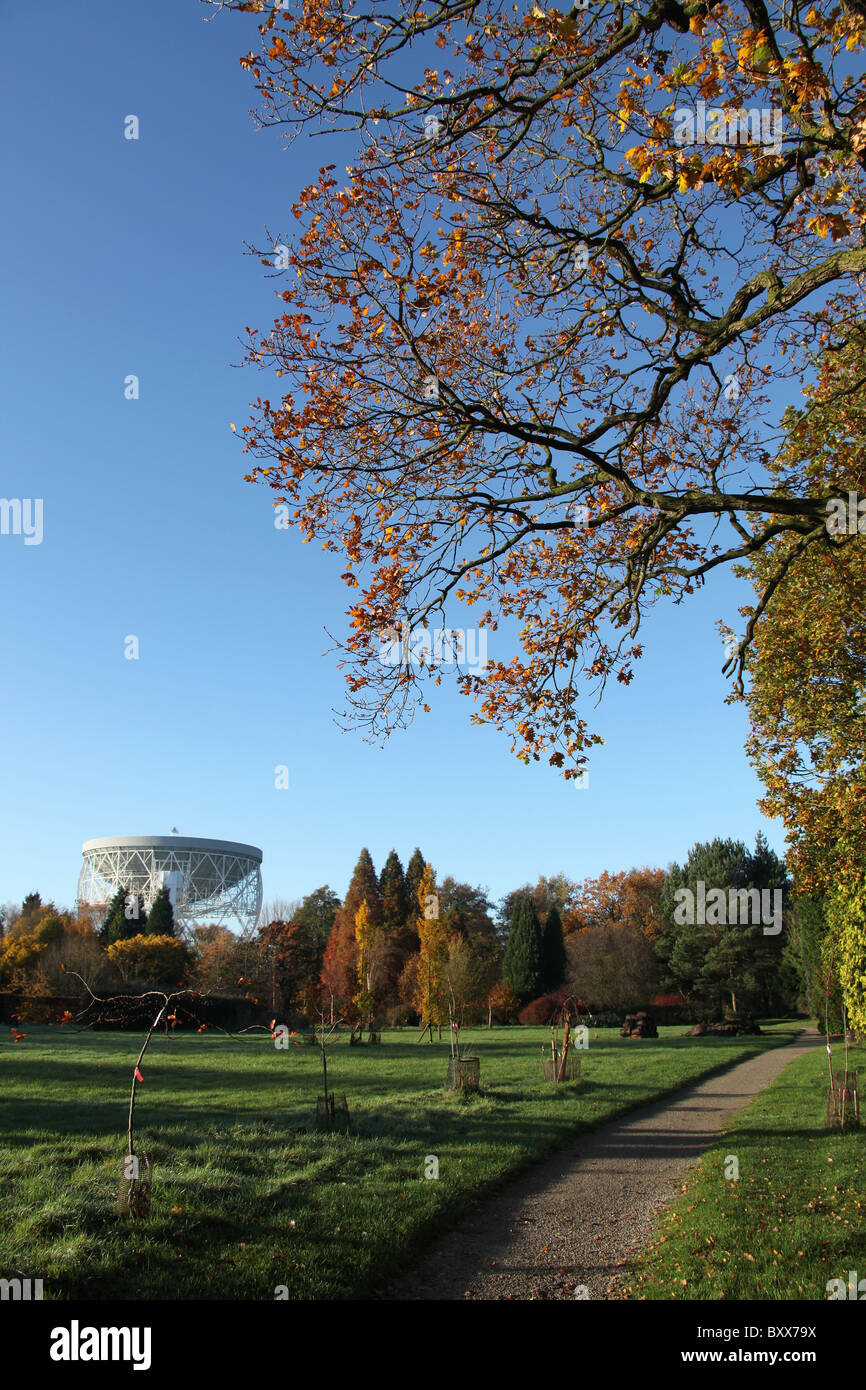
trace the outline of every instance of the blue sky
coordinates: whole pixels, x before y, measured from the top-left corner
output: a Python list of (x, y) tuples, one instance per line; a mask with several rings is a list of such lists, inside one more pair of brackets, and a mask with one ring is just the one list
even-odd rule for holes
[[(324, 628), (340, 633), (347, 597), (338, 560), (274, 527), (271, 493), (242, 481), (250, 464), (228, 422), (244, 423), (266, 379), (239, 364), (244, 325), (267, 326), (274, 314), (274, 284), (243, 246), (289, 226), (288, 207), (322, 162), (351, 162), (351, 147), (306, 140), (285, 149), (276, 130), (257, 131), (248, 112), (255, 95), (237, 60), (255, 41), (255, 19), (226, 14), (207, 24), (198, 0), (151, 0), (135, 7), (92, 0), (37, 18), (31, 6), (4, 6), (1, 18), (4, 213), (0, 233), (4, 285), (2, 497), (44, 498), (44, 541), (27, 547), (22, 536), (0, 536), (0, 705), (4, 742), (0, 832), (0, 903), (36, 890), (64, 905), (74, 900), (82, 840), (104, 835), (180, 832), (250, 842), (262, 848), (265, 897), (298, 897), (327, 881), (342, 893), (363, 844), (379, 868), (393, 845), (405, 860), (417, 843), (439, 871), (485, 885), (494, 897), (543, 873), (585, 874), (683, 858), (693, 841), (727, 834), (751, 840), (761, 827), (779, 852), (784, 838), (755, 808), (759, 787), (743, 755), (745, 713), (726, 705), (718, 617), (735, 627), (744, 589), (729, 575), (716, 575), (693, 601), (652, 615), (636, 681), (610, 691), (592, 717), (606, 744), (592, 756), (588, 790), (577, 790), (548, 768), (517, 763), (503, 734), (470, 725), (471, 704), (443, 684), (426, 714), (382, 749), (338, 728), (331, 710), (343, 705), (343, 681)], [(140, 140), (123, 139), (124, 117), (139, 116)], [(127, 375), (140, 378), (140, 399), (123, 398)], [(289, 767), (290, 788), (275, 789), (275, 766)], [(139, 660), (123, 658), (128, 635), (139, 638)]]

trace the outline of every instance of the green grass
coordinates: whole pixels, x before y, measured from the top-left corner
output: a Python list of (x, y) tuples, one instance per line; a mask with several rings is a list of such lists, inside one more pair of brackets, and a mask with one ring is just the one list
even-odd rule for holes
[[(144, 1084), (138, 1087), (136, 1147), (154, 1162), (153, 1209), (143, 1224), (114, 1215), (125, 1141), (129, 1083), (140, 1040), (134, 1034), (92, 1033), (21, 1025), (28, 1036), (14, 1047), (0, 1034), (3, 1131), (0, 1137), (0, 1276), (42, 1277), (47, 1299), (273, 1299), (276, 1286), (286, 1285), (291, 1299), (335, 1299), (368, 1295), (486, 1192), (583, 1131), (723, 1066), (785, 1041), (794, 1025), (780, 1025), (764, 1037), (684, 1039), (681, 1028), (665, 1028), (658, 1040), (627, 1040), (606, 1029), (592, 1035), (579, 1082), (558, 1086), (540, 1081), (539, 1048), (550, 1039), (548, 1029), (477, 1030), (460, 1035), (481, 1057), (482, 1094), (464, 1099), (443, 1091), (448, 1044), (416, 1044), (413, 1031), (386, 1033), (381, 1047), (349, 1048), (343, 1040), (329, 1050), (329, 1081), (348, 1098), (353, 1121), (350, 1134), (314, 1132), (315, 1096), (321, 1090), (319, 1054), (308, 1046), (278, 1052), (268, 1037), (234, 1041), (214, 1034), (155, 1036), (142, 1065)], [(439, 1181), (423, 1177), (427, 1154), (439, 1158)]]
[[(866, 1171), (866, 1138), (862, 1129), (843, 1133), (826, 1128), (827, 1055), (822, 1048), (796, 1059), (774, 1083), (729, 1122), (722, 1141), (704, 1156), (673, 1205), (665, 1210), (654, 1236), (640, 1258), (638, 1274), (623, 1296), (658, 1300), (767, 1299), (826, 1300), (828, 1279), (847, 1279), (852, 1268), (866, 1279)], [(866, 1076), (866, 1056), (863, 1048), (852, 1049), (850, 1065)], [(739, 1160), (739, 1179), (725, 1179), (725, 1164), (730, 1154)], [(834, 1052), (834, 1067), (843, 1065), (838, 1042)]]

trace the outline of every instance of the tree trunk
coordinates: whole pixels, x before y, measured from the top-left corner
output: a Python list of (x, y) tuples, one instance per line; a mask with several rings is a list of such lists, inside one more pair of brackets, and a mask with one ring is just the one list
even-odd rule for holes
[(570, 1036), (570, 1017), (566, 1017), (564, 1029), (563, 1045), (559, 1070), (557, 1076), (557, 1081), (561, 1082), (565, 1080), (566, 1065), (569, 1048)]

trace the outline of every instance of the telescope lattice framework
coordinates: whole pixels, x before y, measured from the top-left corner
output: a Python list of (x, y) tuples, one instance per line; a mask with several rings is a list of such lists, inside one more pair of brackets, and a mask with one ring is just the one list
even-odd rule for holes
[(111, 837), (88, 840), (82, 847), (83, 861), (78, 884), (78, 902), (105, 906), (122, 886), (134, 896), (141, 894), (148, 912), (160, 888), (168, 886), (178, 924), (185, 929), (199, 924), (224, 923), (235, 918), (244, 929), (255, 927), (262, 905), (261, 849), (242, 843), (168, 835)]

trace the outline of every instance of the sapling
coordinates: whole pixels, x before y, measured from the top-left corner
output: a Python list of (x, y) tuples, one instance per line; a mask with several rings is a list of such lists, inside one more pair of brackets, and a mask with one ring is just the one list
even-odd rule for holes
[[(324, 1120), (329, 1126), (333, 1124), (336, 1118), (335, 1094), (328, 1088), (327, 1054), (326, 1049), (328, 1041), (342, 1021), (338, 1014), (328, 1022), (325, 1011), (321, 1007), (318, 1011), (319, 1019), (319, 1027), (317, 1033), (323, 1072), (323, 1096), (317, 1097), (316, 1113), (317, 1121)], [(344, 1097), (341, 1109), (345, 1112), (345, 1117), (347, 1124), (349, 1116), (348, 1107)]]
[[(163, 1019), (173, 1030), (178, 1020), (177, 1012), (185, 1004), (202, 1003), (208, 996), (200, 991), (185, 989), (170, 991), (151, 990), (139, 995), (118, 995), (105, 998), (96, 995), (86, 980), (78, 972), (70, 971), (61, 963), (61, 970), (80, 981), (89, 996), (89, 1003), (76, 1016), (66, 1013), (62, 1022), (84, 1023), (84, 1027), (92, 1027), (99, 1023), (127, 1024), (135, 1012), (141, 1012), (147, 1001), (156, 1011), (150, 1023), (132, 1072), (127, 1127), (127, 1145), (118, 1197), (118, 1213), (145, 1218), (150, 1208), (153, 1165), (146, 1154), (136, 1155), (134, 1125), (136, 1086), (143, 1083), (142, 1064), (153, 1034)], [(251, 1025), (235, 1034), (215, 1024), (217, 1030), (231, 1037), (246, 1033), (265, 1031), (274, 1036), (274, 1020), (268, 1025)], [(93, 1006), (99, 1006), (89, 1019)]]

